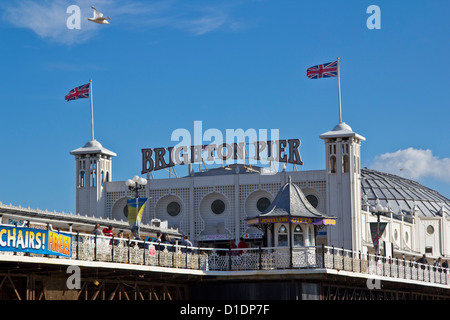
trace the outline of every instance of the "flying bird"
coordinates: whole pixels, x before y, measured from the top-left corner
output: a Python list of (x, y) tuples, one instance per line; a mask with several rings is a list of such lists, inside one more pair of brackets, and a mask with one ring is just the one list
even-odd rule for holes
[(88, 20), (99, 24), (108, 24), (110, 23), (106, 20), (111, 20), (111, 18), (109, 17), (103, 17), (103, 13), (99, 12), (97, 9), (92, 6), (91, 8), (94, 10), (93, 17), (94, 18), (88, 18)]

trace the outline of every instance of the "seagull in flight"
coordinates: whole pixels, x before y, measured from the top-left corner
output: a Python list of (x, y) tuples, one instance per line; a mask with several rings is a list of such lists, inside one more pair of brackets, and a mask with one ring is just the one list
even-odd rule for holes
[(111, 20), (111, 18), (109, 17), (103, 17), (103, 13), (99, 12), (96, 8), (92, 6), (91, 8), (94, 10), (93, 17), (94, 18), (88, 18), (88, 20), (99, 24), (108, 24), (110, 23), (106, 20)]

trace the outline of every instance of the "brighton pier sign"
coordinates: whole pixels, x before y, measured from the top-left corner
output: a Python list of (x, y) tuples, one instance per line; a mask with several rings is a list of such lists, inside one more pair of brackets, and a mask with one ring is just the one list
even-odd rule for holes
[(142, 149), (142, 174), (143, 174), (179, 165), (192, 164), (206, 162), (218, 161), (241, 160), (243, 164), (246, 159), (251, 162), (265, 160), (299, 165), (303, 164), (299, 151), (300, 139), (290, 139), (288, 140), (266, 141), (257, 141), (252, 143), (254, 150), (254, 156), (250, 158), (246, 156), (246, 142), (228, 144), (224, 143), (219, 145), (214, 144), (172, 147), (164, 148)]
[[(268, 138), (267, 132), (260, 129), (258, 132), (254, 129), (249, 129), (245, 132), (241, 129), (233, 130), (228, 128), (226, 134), (227, 142), (223, 142), (222, 135), (218, 129), (209, 129), (203, 133), (201, 126), (201, 120), (194, 123), (194, 144), (189, 144), (192, 140), (189, 132), (185, 129), (177, 129), (172, 135), (172, 141), (182, 141), (175, 146), (171, 147), (147, 148), (142, 149), (142, 174), (169, 168), (178, 165), (182, 165), (200, 163), (213, 164), (211, 163), (220, 164), (233, 162), (245, 164), (246, 160), (251, 165), (259, 163), (260, 165), (273, 164), (274, 162), (297, 165), (303, 164), (299, 150), (301, 143), (300, 139), (290, 139), (286, 140), (278, 139), (278, 129), (271, 129), (270, 139), (257, 139), (257, 132), (261, 138)], [(212, 141), (212, 143), (204, 144), (203, 140)]]

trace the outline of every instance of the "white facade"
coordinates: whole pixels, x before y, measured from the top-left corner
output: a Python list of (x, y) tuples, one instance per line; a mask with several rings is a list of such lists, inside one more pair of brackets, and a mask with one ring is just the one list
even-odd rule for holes
[[(178, 228), (179, 232), (190, 236), (193, 241), (238, 241), (241, 236), (250, 239), (260, 238), (262, 231), (246, 225), (246, 219), (259, 215), (268, 201), (273, 201), (281, 187), (290, 179), (298, 186), (318, 211), (336, 218), (336, 225), (322, 229), (316, 245), (323, 243), (355, 251), (374, 252), (369, 224), (378, 218), (373, 214), (377, 204), (385, 211), (379, 220), (389, 222), (381, 240), (387, 246), (386, 254), (390, 255), (392, 247), (396, 256), (418, 256), (425, 253), (432, 259), (442, 256), (450, 258), (450, 200), (432, 190), (426, 188), (413, 181), (360, 167), (361, 145), (365, 138), (356, 133), (345, 123), (340, 123), (334, 129), (319, 136), (325, 143), (326, 166), (325, 170), (281, 172), (271, 175), (254, 173), (255, 166), (250, 171), (244, 164), (237, 164), (224, 168), (217, 168), (195, 173), (187, 177), (162, 179), (150, 179), (139, 195), (148, 198), (142, 223), (150, 224), (152, 219), (167, 220), (169, 227)], [(81, 214), (92, 214), (98, 217), (120, 220), (126, 220), (124, 213), (127, 198), (134, 197), (123, 181), (111, 182), (112, 169), (111, 162), (115, 154), (95, 143), (95, 148), (89, 142), (85, 147), (72, 151), (77, 160), (77, 212)], [(95, 184), (80, 183), (83, 169), (86, 177), (88, 162), (97, 167), (90, 167), (89, 174), (97, 173)]]
[(71, 154), (75, 156), (76, 164), (76, 207), (77, 213), (81, 212), (90, 216), (104, 217), (105, 208), (104, 193), (104, 188), (107, 183), (111, 181), (112, 177), (112, 159), (116, 154), (106, 149), (96, 140), (90, 140), (84, 147), (71, 151)]
[(326, 165), (327, 200), (328, 206), (327, 215), (337, 217), (336, 227), (329, 229), (329, 242), (336, 246), (358, 251), (361, 247), (360, 238), (361, 228), (360, 219), (358, 219), (359, 213), (361, 206), (361, 188), (360, 179), (361, 175), (360, 160), (360, 144), (365, 138), (353, 132), (351, 128), (344, 123), (340, 123), (332, 130), (319, 136), (325, 141)]

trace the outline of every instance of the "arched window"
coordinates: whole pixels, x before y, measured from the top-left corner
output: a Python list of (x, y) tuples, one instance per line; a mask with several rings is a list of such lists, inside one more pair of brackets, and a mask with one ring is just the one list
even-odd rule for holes
[(85, 187), (85, 173), (84, 171), (80, 171), (79, 182), (79, 187)]
[(336, 158), (335, 156), (331, 156), (330, 159), (330, 173), (336, 173)]
[(294, 247), (304, 246), (304, 236), (302, 227), (300, 225), (296, 225), (294, 229), (293, 237), (293, 241)]
[(343, 158), (343, 170), (344, 174), (345, 172), (349, 172), (349, 159), (348, 155), (344, 155)]
[(91, 173), (91, 187), (96, 187), (96, 173), (97, 172), (93, 171)]

